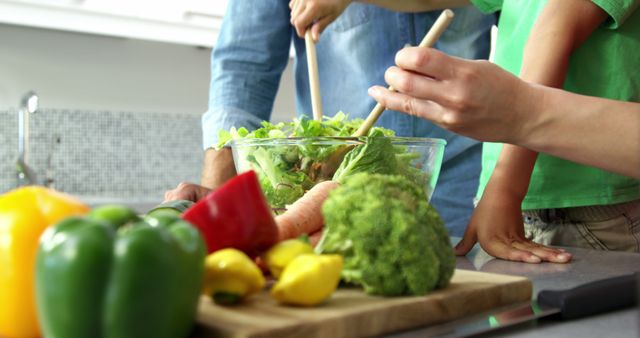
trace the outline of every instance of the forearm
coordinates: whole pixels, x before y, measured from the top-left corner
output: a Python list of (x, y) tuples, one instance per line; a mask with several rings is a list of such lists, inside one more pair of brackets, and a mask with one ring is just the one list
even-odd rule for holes
[(537, 152), (514, 145), (510, 144), (504, 144), (491, 177), (485, 189), (485, 194), (494, 195), (506, 195), (516, 199), (523, 200), (527, 192), (531, 176), (537, 157)]
[(231, 149), (229, 148), (224, 148), (218, 151), (212, 148), (208, 148), (205, 152), (201, 180), (201, 185), (207, 188), (214, 189), (218, 187), (234, 176), (236, 173), (232, 156)]
[[(563, 31), (563, 26), (561, 20), (550, 20), (548, 16), (552, 15), (548, 4), (540, 15), (533, 28), (524, 50), (520, 78), (526, 81), (556, 87), (561, 86), (564, 80), (572, 45), (571, 37)], [(496, 186), (503, 192), (510, 192), (510, 195), (524, 200), (528, 188), (530, 179), (538, 154), (532, 150), (513, 145), (505, 144), (501, 152), (493, 175), (487, 189), (493, 190)]]
[[(529, 129), (531, 134), (523, 145), (536, 150), (578, 162), (599, 167), (633, 177), (640, 178), (640, 115), (640, 105), (636, 103), (621, 102), (592, 97), (583, 96), (543, 87), (532, 86), (532, 92), (537, 92), (540, 99), (536, 100), (540, 113), (535, 115), (536, 125)], [(574, 37), (572, 48), (577, 48), (607, 16), (601, 9), (590, 2), (556, 0), (554, 5), (574, 5), (571, 18), (581, 24), (568, 25)]]
[(521, 135), (515, 142), (525, 147), (576, 162), (597, 167), (640, 179), (640, 103), (618, 101), (579, 95), (541, 86), (530, 85), (528, 91), (534, 96), (540, 98), (523, 113), (530, 117), (526, 135)]
[(398, 0), (358, 0), (359, 2), (368, 3), (391, 10), (401, 12), (421, 12), (442, 9), (460, 7), (471, 4), (469, 0)]
[[(588, 1), (582, 0), (553, 0), (548, 2), (535, 23), (524, 50), (520, 78), (526, 81), (552, 87), (562, 87), (565, 79), (571, 54), (574, 49), (578, 47), (605, 18), (604, 12)], [(529, 179), (535, 165), (537, 153), (531, 150), (511, 145), (505, 145), (500, 155), (499, 165), (509, 171), (504, 178), (496, 177), (498, 179), (518, 196), (524, 197), (528, 188)], [(582, 15), (577, 20), (574, 16), (576, 12)]]

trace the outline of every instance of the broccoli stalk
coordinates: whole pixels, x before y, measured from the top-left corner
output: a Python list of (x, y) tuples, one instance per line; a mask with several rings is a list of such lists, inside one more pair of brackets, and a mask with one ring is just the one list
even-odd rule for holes
[(342, 186), (331, 192), (322, 209), (325, 222), (323, 237), (316, 247), (316, 251), (322, 253), (337, 253), (344, 257), (343, 281), (363, 286), (366, 293), (388, 296), (413, 295), (423, 295), (436, 288), (446, 287), (453, 273), (455, 258), (444, 224), (435, 210), (428, 203), (422, 189), (404, 177), (374, 174), (360, 173), (347, 178)]

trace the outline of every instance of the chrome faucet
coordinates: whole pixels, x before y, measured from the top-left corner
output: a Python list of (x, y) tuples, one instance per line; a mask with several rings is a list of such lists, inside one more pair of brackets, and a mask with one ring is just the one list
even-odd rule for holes
[(37, 179), (34, 170), (28, 165), (29, 155), (29, 116), (37, 111), (38, 107), (38, 96), (35, 92), (31, 91), (23, 95), (18, 113), (18, 156), (16, 170), (17, 168), (17, 185), (20, 186), (37, 184)]

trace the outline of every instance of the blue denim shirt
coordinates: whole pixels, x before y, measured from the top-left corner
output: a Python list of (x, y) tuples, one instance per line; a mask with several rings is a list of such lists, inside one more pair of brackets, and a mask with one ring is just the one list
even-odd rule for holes
[[(202, 118), (204, 148), (215, 145), (218, 130), (236, 127), (257, 128), (261, 120), (269, 120), (281, 75), (288, 62), (291, 42), (296, 50), (295, 74), (298, 114), (311, 115), (311, 108), (304, 40), (297, 37), (290, 23), (289, 0), (231, 0), (212, 56), (209, 108)], [(371, 5), (353, 2), (338, 19), (328, 26), (317, 44), (317, 54), (324, 113), (329, 116), (341, 110), (353, 117), (366, 117), (376, 103), (367, 95), (367, 89), (374, 84), (384, 85), (384, 71), (394, 63), (394, 55), (406, 44), (418, 45), (441, 11), (414, 14), (393, 12)], [(446, 131), (427, 121), (393, 111), (385, 111), (377, 124), (395, 130), (398, 136), (416, 136), (441, 138), (447, 141), (443, 166), (432, 200), (453, 235), (462, 235), (473, 207), (473, 198), (478, 184), (481, 146), (475, 141)], [(454, 20), (438, 41), (435, 47), (452, 55), (472, 59), (488, 58), (490, 46), (490, 29), (495, 21), (494, 16), (484, 16), (474, 7), (456, 8)]]

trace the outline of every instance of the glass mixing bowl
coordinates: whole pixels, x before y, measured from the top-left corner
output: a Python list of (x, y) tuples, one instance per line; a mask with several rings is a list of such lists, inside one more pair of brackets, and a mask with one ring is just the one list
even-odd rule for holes
[(238, 173), (250, 170), (256, 171), (267, 200), (276, 212), (281, 211), (291, 204), (317, 183), (331, 179), (340, 166), (344, 159), (354, 159), (356, 154), (350, 156), (349, 152), (362, 152), (367, 145), (371, 146), (372, 142), (389, 142), (392, 147), (378, 148), (393, 153), (392, 158), (383, 154), (369, 154), (373, 160), (368, 166), (362, 166), (359, 171), (374, 171), (385, 170), (385, 166), (395, 161), (402, 174), (424, 188), (426, 197), (429, 200), (436, 186), (442, 162), (446, 141), (441, 139), (404, 137), (377, 137), (377, 141), (372, 138), (369, 143), (367, 138), (312, 137), (314, 138), (256, 138), (233, 140), (231, 145), (235, 167)]

